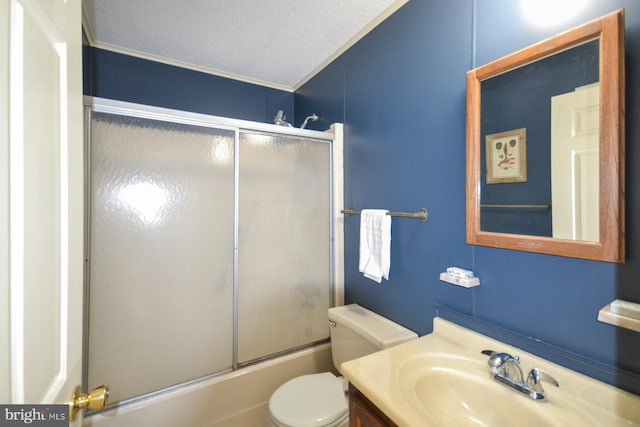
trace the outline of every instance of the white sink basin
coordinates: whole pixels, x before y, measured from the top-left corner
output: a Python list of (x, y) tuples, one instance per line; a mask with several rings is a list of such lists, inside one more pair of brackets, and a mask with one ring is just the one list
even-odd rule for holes
[(558, 403), (535, 401), (530, 398), (500, 384), (490, 377), (488, 368), (472, 359), (445, 357), (433, 357), (426, 356), (415, 358), (402, 365), (399, 370), (398, 384), (407, 402), (411, 406), (426, 419), (433, 421), (436, 425), (449, 426), (515, 426), (528, 427), (551, 426), (588, 426), (593, 424), (573, 408), (559, 409)]
[[(536, 427), (551, 426), (563, 427), (568, 426), (594, 427), (607, 426), (640, 426), (640, 396), (631, 394), (464, 328), (436, 317), (433, 333), (410, 342), (342, 364), (341, 370), (345, 377), (400, 426), (489, 426), (493, 427), (508, 426)], [(520, 356), (523, 373), (534, 367), (544, 370), (558, 380), (560, 387), (543, 383), (546, 399), (538, 401), (498, 382), (491, 377), (486, 355), (480, 354), (484, 348)]]
[(515, 399), (506, 405), (496, 399), (496, 390), (488, 384), (487, 379), (465, 374), (458, 371), (440, 370), (435, 370), (420, 377), (415, 383), (412, 396), (428, 415), (442, 425), (459, 426), (473, 425), (484, 426), (491, 426), (506, 425), (510, 426), (535, 427), (549, 424), (551, 420), (545, 416), (544, 410), (532, 409), (519, 400)]

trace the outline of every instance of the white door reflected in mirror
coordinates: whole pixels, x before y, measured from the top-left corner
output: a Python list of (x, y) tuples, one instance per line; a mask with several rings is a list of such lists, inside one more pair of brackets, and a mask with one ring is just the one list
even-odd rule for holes
[(578, 88), (575, 91), (552, 97), (551, 139), (552, 197), (552, 223), (553, 237), (557, 238), (599, 242), (599, 100), (600, 88), (598, 83)]

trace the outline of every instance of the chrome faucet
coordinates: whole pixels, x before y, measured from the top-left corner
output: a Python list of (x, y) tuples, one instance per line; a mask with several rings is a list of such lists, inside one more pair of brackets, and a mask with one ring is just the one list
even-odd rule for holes
[(546, 381), (558, 387), (559, 387), (559, 383), (551, 376), (545, 372), (537, 368), (533, 368), (529, 373), (527, 379), (527, 387), (531, 390), (538, 393), (544, 393), (544, 390), (542, 386), (541, 381)]
[(519, 357), (502, 352), (498, 353), (491, 350), (485, 350), (481, 352), (489, 357), (488, 363), (491, 368), (493, 378), (501, 383), (527, 395), (535, 400), (545, 400), (544, 390), (540, 382), (545, 381), (559, 387), (559, 383), (551, 376), (545, 372), (537, 368), (532, 368), (525, 380), (519, 361)]
[(492, 368), (492, 372), (514, 383), (522, 383), (524, 378), (519, 362), (519, 356), (514, 357), (507, 353), (495, 353), (489, 358), (488, 365)]

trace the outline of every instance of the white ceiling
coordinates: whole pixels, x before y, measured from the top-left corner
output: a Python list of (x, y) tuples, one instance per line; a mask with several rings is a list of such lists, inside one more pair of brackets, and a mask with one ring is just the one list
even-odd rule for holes
[(83, 27), (91, 45), (97, 47), (185, 67), (240, 80), (290, 91), (295, 90), (358, 40), (409, 0), (152, 0), (83, 0)]

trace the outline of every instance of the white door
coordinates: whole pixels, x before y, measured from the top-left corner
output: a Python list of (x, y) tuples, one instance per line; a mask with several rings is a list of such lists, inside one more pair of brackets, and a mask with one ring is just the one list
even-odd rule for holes
[(552, 166), (552, 216), (553, 238), (559, 238), (589, 241), (599, 241), (599, 84), (593, 84), (552, 98), (551, 162)]
[(81, 39), (81, 0), (2, 0), (0, 6), (0, 78), (2, 86), (0, 96), (0, 288), (0, 402), (35, 404), (63, 403), (69, 401), (73, 388), (81, 382), (82, 362), (83, 236), (83, 145)]

